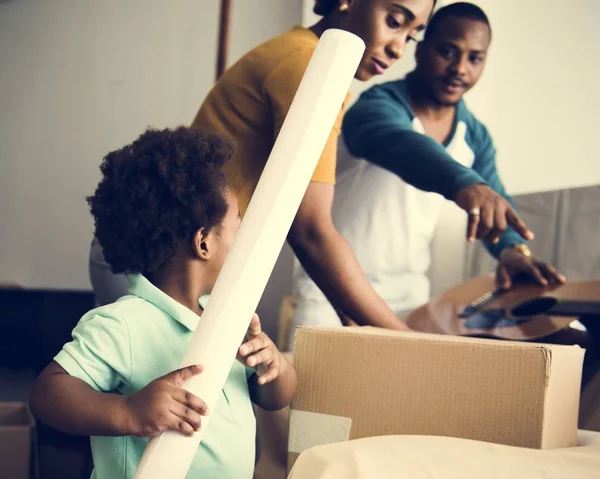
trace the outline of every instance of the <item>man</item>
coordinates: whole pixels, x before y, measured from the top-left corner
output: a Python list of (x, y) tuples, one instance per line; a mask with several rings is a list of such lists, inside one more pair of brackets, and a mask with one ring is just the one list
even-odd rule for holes
[[(509, 288), (514, 275), (526, 273), (542, 285), (566, 280), (553, 267), (534, 258), (524, 241), (534, 237), (518, 217), (497, 173), (494, 145), (486, 129), (470, 112), (462, 98), (478, 81), (483, 71), (491, 38), (491, 28), (485, 13), (476, 5), (460, 2), (442, 8), (434, 15), (416, 52), (417, 67), (404, 79), (376, 86), (364, 93), (344, 117), (342, 134), (348, 149), (354, 156), (368, 161), (349, 161), (350, 167), (338, 176), (333, 212), (334, 223), (350, 244), (373, 287), (399, 316), (427, 301), (429, 296), (429, 283), (425, 275), (430, 263), (430, 246), (443, 198), (453, 201), (468, 213), (467, 239), (481, 238), (490, 253), (498, 259), (497, 276), (499, 286)], [(341, 324), (337, 314), (299, 266), (295, 275), (295, 287), (298, 297), (295, 324), (332, 326)]]

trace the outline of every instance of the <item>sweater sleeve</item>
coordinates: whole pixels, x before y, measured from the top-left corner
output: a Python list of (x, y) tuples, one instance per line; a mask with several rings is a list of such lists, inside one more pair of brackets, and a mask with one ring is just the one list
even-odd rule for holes
[[(486, 127), (480, 123), (478, 121), (474, 128), (475, 148), (476, 152), (473, 170), (477, 172), (494, 191), (506, 199), (516, 211), (516, 206), (512, 198), (508, 195), (499, 175), (496, 166), (496, 151), (491, 137)], [(484, 242), (485, 247), (492, 256), (497, 258), (504, 249), (513, 245), (525, 243), (525, 240), (512, 228), (508, 227), (499, 239), (499, 243), (493, 244), (488, 242)]]
[(345, 115), (342, 130), (345, 142), (353, 156), (364, 159), (396, 174), (405, 181), (418, 189), (441, 194), (453, 202), (459, 190), (472, 184), (485, 183), (484, 179), (475, 171), (456, 162), (441, 145), (431, 138), (413, 130), (411, 116), (402, 104), (388, 95), (373, 88), (363, 94)]

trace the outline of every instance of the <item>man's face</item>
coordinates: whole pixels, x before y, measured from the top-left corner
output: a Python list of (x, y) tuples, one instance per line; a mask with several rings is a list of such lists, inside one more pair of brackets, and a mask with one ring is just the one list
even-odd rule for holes
[(441, 22), (436, 32), (427, 41), (420, 44), (417, 51), (417, 70), (419, 78), (425, 89), (435, 102), (444, 106), (453, 106), (477, 83), (483, 71), (490, 42), (490, 30), (487, 24), (481, 21), (455, 17), (448, 17)]

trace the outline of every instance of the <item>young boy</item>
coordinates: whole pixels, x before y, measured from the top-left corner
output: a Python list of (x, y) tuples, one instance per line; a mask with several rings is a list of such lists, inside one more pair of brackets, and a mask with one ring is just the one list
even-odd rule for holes
[(282, 408), (290, 403), (296, 388), (296, 376), (293, 368), (262, 330), (255, 314), (215, 409), (209, 412), (204, 402), (181, 387), (184, 381), (202, 372), (201, 364), (176, 370), (199, 321), (206, 296), (211, 292), (240, 223), (237, 200), (227, 185), (222, 169), (233, 153), (231, 145), (223, 138), (184, 128), (174, 130), (148, 131), (133, 143), (106, 156), (101, 167), (103, 177), (94, 195), (88, 198), (95, 224), (96, 235), (103, 246), (107, 261), (115, 273), (127, 273), (130, 293), (116, 302), (93, 310), (85, 315), (73, 331), (73, 340), (65, 345), (36, 381), (31, 399), (32, 410), (43, 422), (66, 433), (90, 436), (95, 468), (91, 478), (133, 478), (149, 437), (171, 429), (190, 436), (202, 426), (202, 416), (212, 416), (187, 477), (220, 478), (252, 478), (255, 455), (255, 421), (251, 401), (263, 408), (273, 410)]

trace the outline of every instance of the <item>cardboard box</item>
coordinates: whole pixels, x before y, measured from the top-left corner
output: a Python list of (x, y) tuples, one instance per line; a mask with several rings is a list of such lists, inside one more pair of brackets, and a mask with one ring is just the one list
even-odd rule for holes
[(37, 468), (34, 468), (33, 475), (30, 475), (31, 467), (33, 463), (34, 452), (33, 448), (34, 442), (34, 420), (26, 403), (10, 403), (0, 403), (0, 478), (21, 479), (28, 479), (37, 475)]
[(576, 446), (577, 424), (581, 378), (584, 350), (576, 346), (564, 346), (479, 339), (419, 333), (405, 333), (365, 327), (325, 329), (297, 328), (293, 360), (298, 374), (298, 391), (292, 404), (288, 450), (288, 468), (292, 466), (298, 455), (309, 447), (328, 443), (381, 435), (423, 435), (448, 436), (523, 447), (544, 449)]

